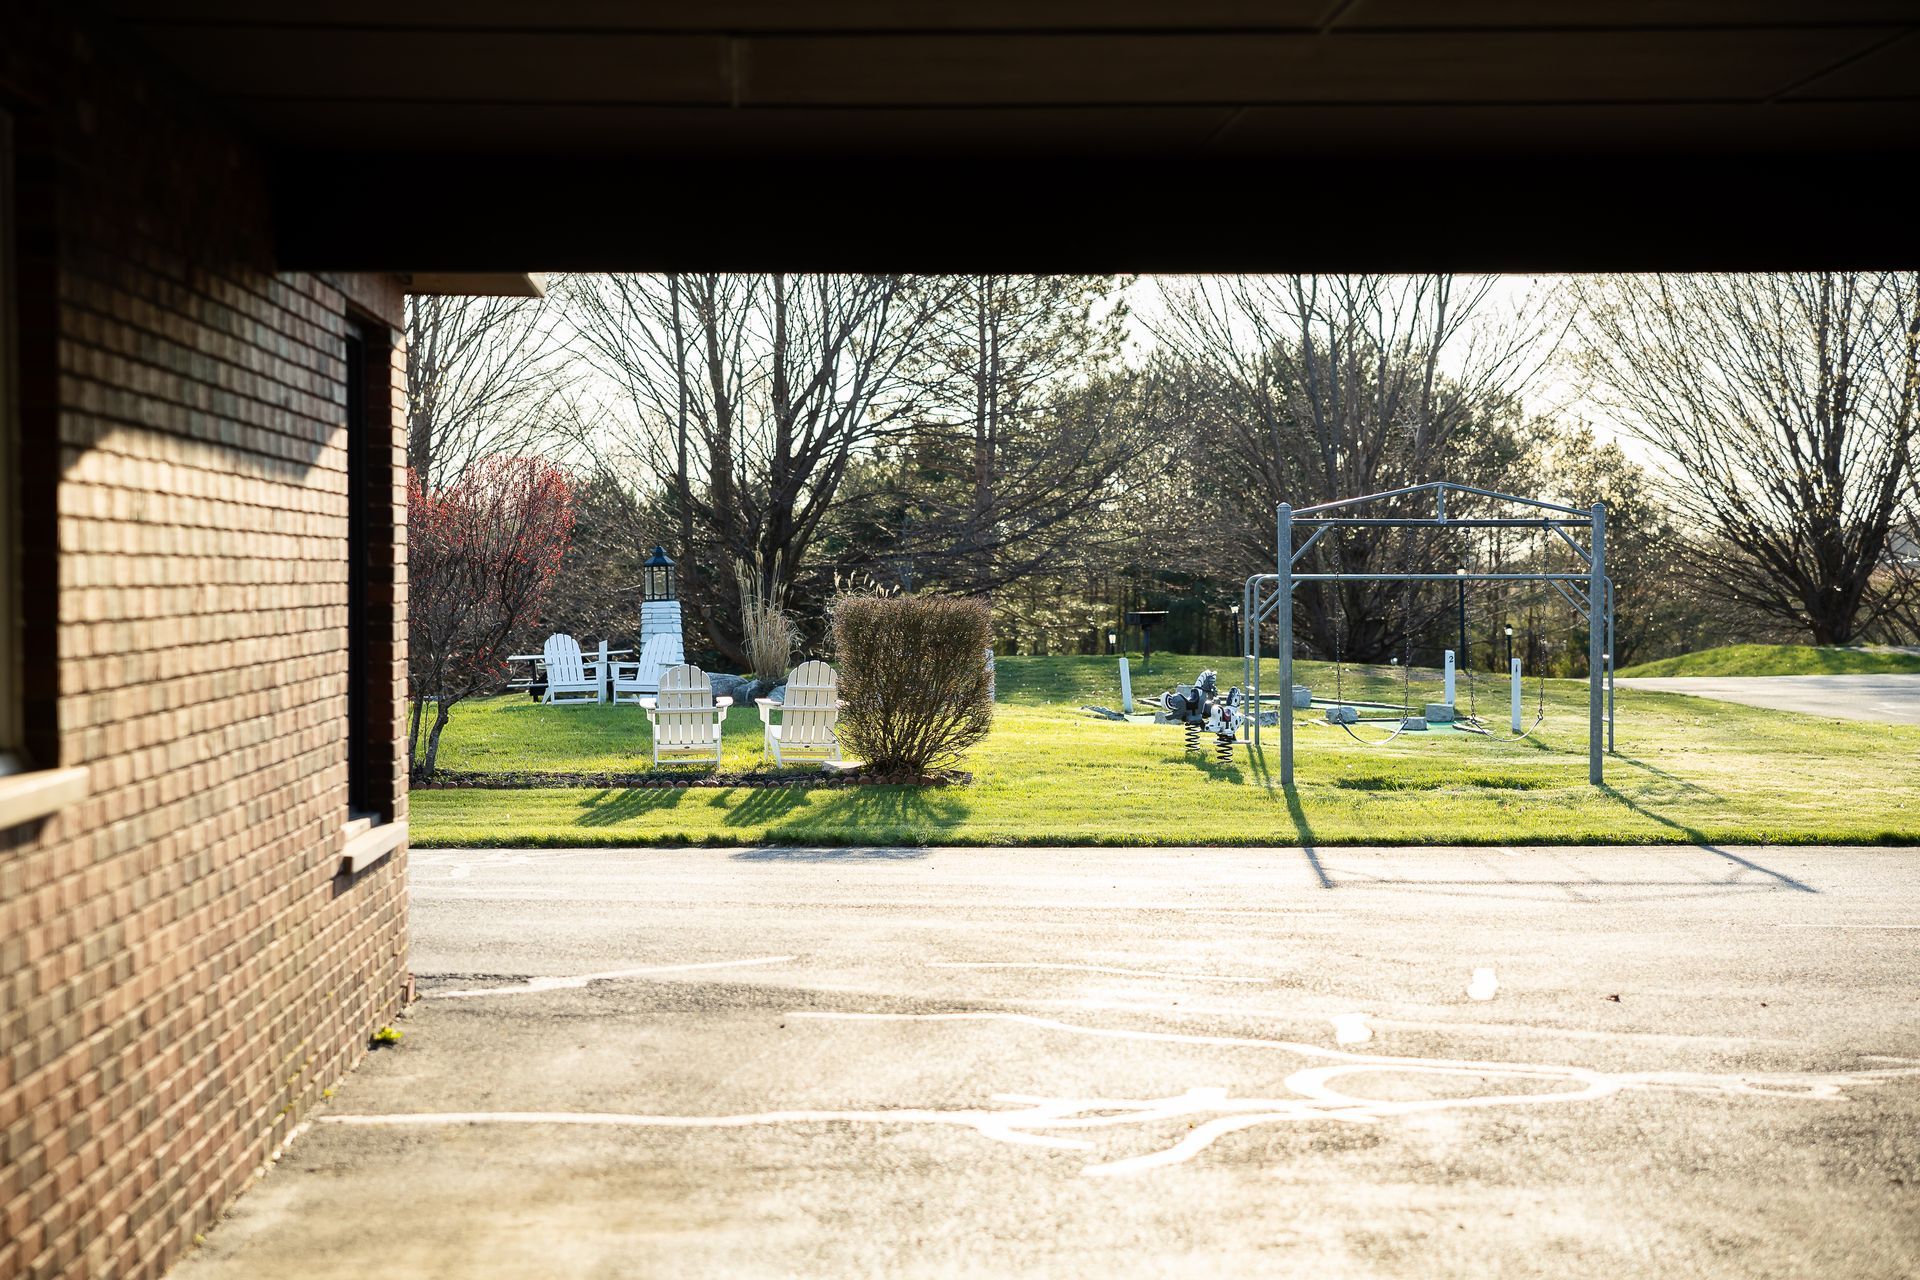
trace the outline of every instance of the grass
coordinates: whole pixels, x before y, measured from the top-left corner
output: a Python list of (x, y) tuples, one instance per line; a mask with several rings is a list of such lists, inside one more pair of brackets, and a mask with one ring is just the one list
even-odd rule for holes
[[(1176, 727), (1102, 722), (1076, 711), (1080, 703), (1117, 704), (1115, 664), (1104, 658), (1003, 658), (998, 671), (1000, 706), (993, 735), (965, 761), (977, 780), (968, 787), (577, 789), (419, 791), (411, 799), (411, 829), (415, 845), (566, 846), (657, 843), (898, 844), (1786, 843), (1917, 843), (1920, 835), (1920, 727), (1831, 721), (1642, 690), (1619, 691), (1618, 754), (1608, 757), (1606, 788), (1586, 785), (1585, 684), (1549, 680), (1546, 719), (1538, 737), (1512, 742), (1455, 734), (1406, 734), (1387, 746), (1365, 747), (1305, 712), (1297, 716), (1297, 787), (1278, 787), (1275, 736), (1262, 754), (1240, 749), (1230, 766), (1185, 753)], [(645, 719), (636, 708), (545, 708), (519, 696), (461, 705), (447, 731), (442, 762), (456, 769), (642, 770), (648, 766)], [(1238, 683), (1239, 660), (1155, 656), (1155, 674), (1135, 680), (1144, 695), (1215, 664), (1226, 682)], [(758, 720), (752, 709), (736, 709), (727, 720), (726, 769), (760, 768)], [(1396, 672), (1348, 672), (1372, 696), (1399, 700)], [(1416, 671), (1411, 700), (1437, 698), (1437, 675)], [(1481, 685), (1483, 707), (1504, 721), (1504, 688)], [(1328, 670), (1299, 663), (1300, 679), (1328, 688)]]
[(1891, 650), (1784, 644), (1778, 645), (1743, 644), (1716, 648), (1622, 668), (1616, 674), (1623, 677), (1661, 677), (1676, 676), (1733, 677), (1820, 674), (1920, 674), (1920, 655)]

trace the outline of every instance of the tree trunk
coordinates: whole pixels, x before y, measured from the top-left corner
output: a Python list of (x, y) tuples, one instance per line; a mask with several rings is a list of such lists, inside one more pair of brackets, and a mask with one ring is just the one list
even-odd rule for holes
[(417, 774), (419, 741), (424, 709), (424, 701), (416, 697), (413, 701), (408, 740), (409, 775)]
[(430, 731), (424, 766), (424, 777), (429, 778), (433, 777), (437, 768), (437, 754), (443, 730), (450, 717), (452, 703), (444, 700), (436, 703), (435, 721)]

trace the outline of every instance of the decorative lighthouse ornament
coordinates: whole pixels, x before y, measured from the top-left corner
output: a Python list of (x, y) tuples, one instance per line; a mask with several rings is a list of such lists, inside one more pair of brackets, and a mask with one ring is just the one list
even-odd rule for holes
[(656, 546), (643, 565), (643, 591), (640, 645), (643, 656), (664, 668), (685, 663), (681, 605), (677, 597), (677, 576), (674, 562), (661, 546)]

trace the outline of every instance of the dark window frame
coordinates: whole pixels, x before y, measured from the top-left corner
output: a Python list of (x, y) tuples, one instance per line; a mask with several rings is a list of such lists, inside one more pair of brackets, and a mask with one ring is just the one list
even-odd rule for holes
[(346, 749), (348, 822), (370, 818), (376, 827), (394, 821), (401, 809), (398, 758), (399, 709), (394, 702), (394, 673), (400, 589), (395, 566), (396, 523), (393, 506), (399, 481), (394, 461), (392, 358), (396, 336), (388, 324), (350, 308), (343, 340), (346, 424), (345, 438), (348, 521)]

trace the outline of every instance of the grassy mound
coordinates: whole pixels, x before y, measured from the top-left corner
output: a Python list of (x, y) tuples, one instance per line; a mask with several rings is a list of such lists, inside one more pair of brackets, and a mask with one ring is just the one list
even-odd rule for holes
[(1821, 674), (1920, 674), (1920, 655), (1883, 650), (1803, 645), (1769, 645), (1747, 644), (1721, 647), (1618, 669), (1617, 675), (1625, 677), (1731, 677)]

